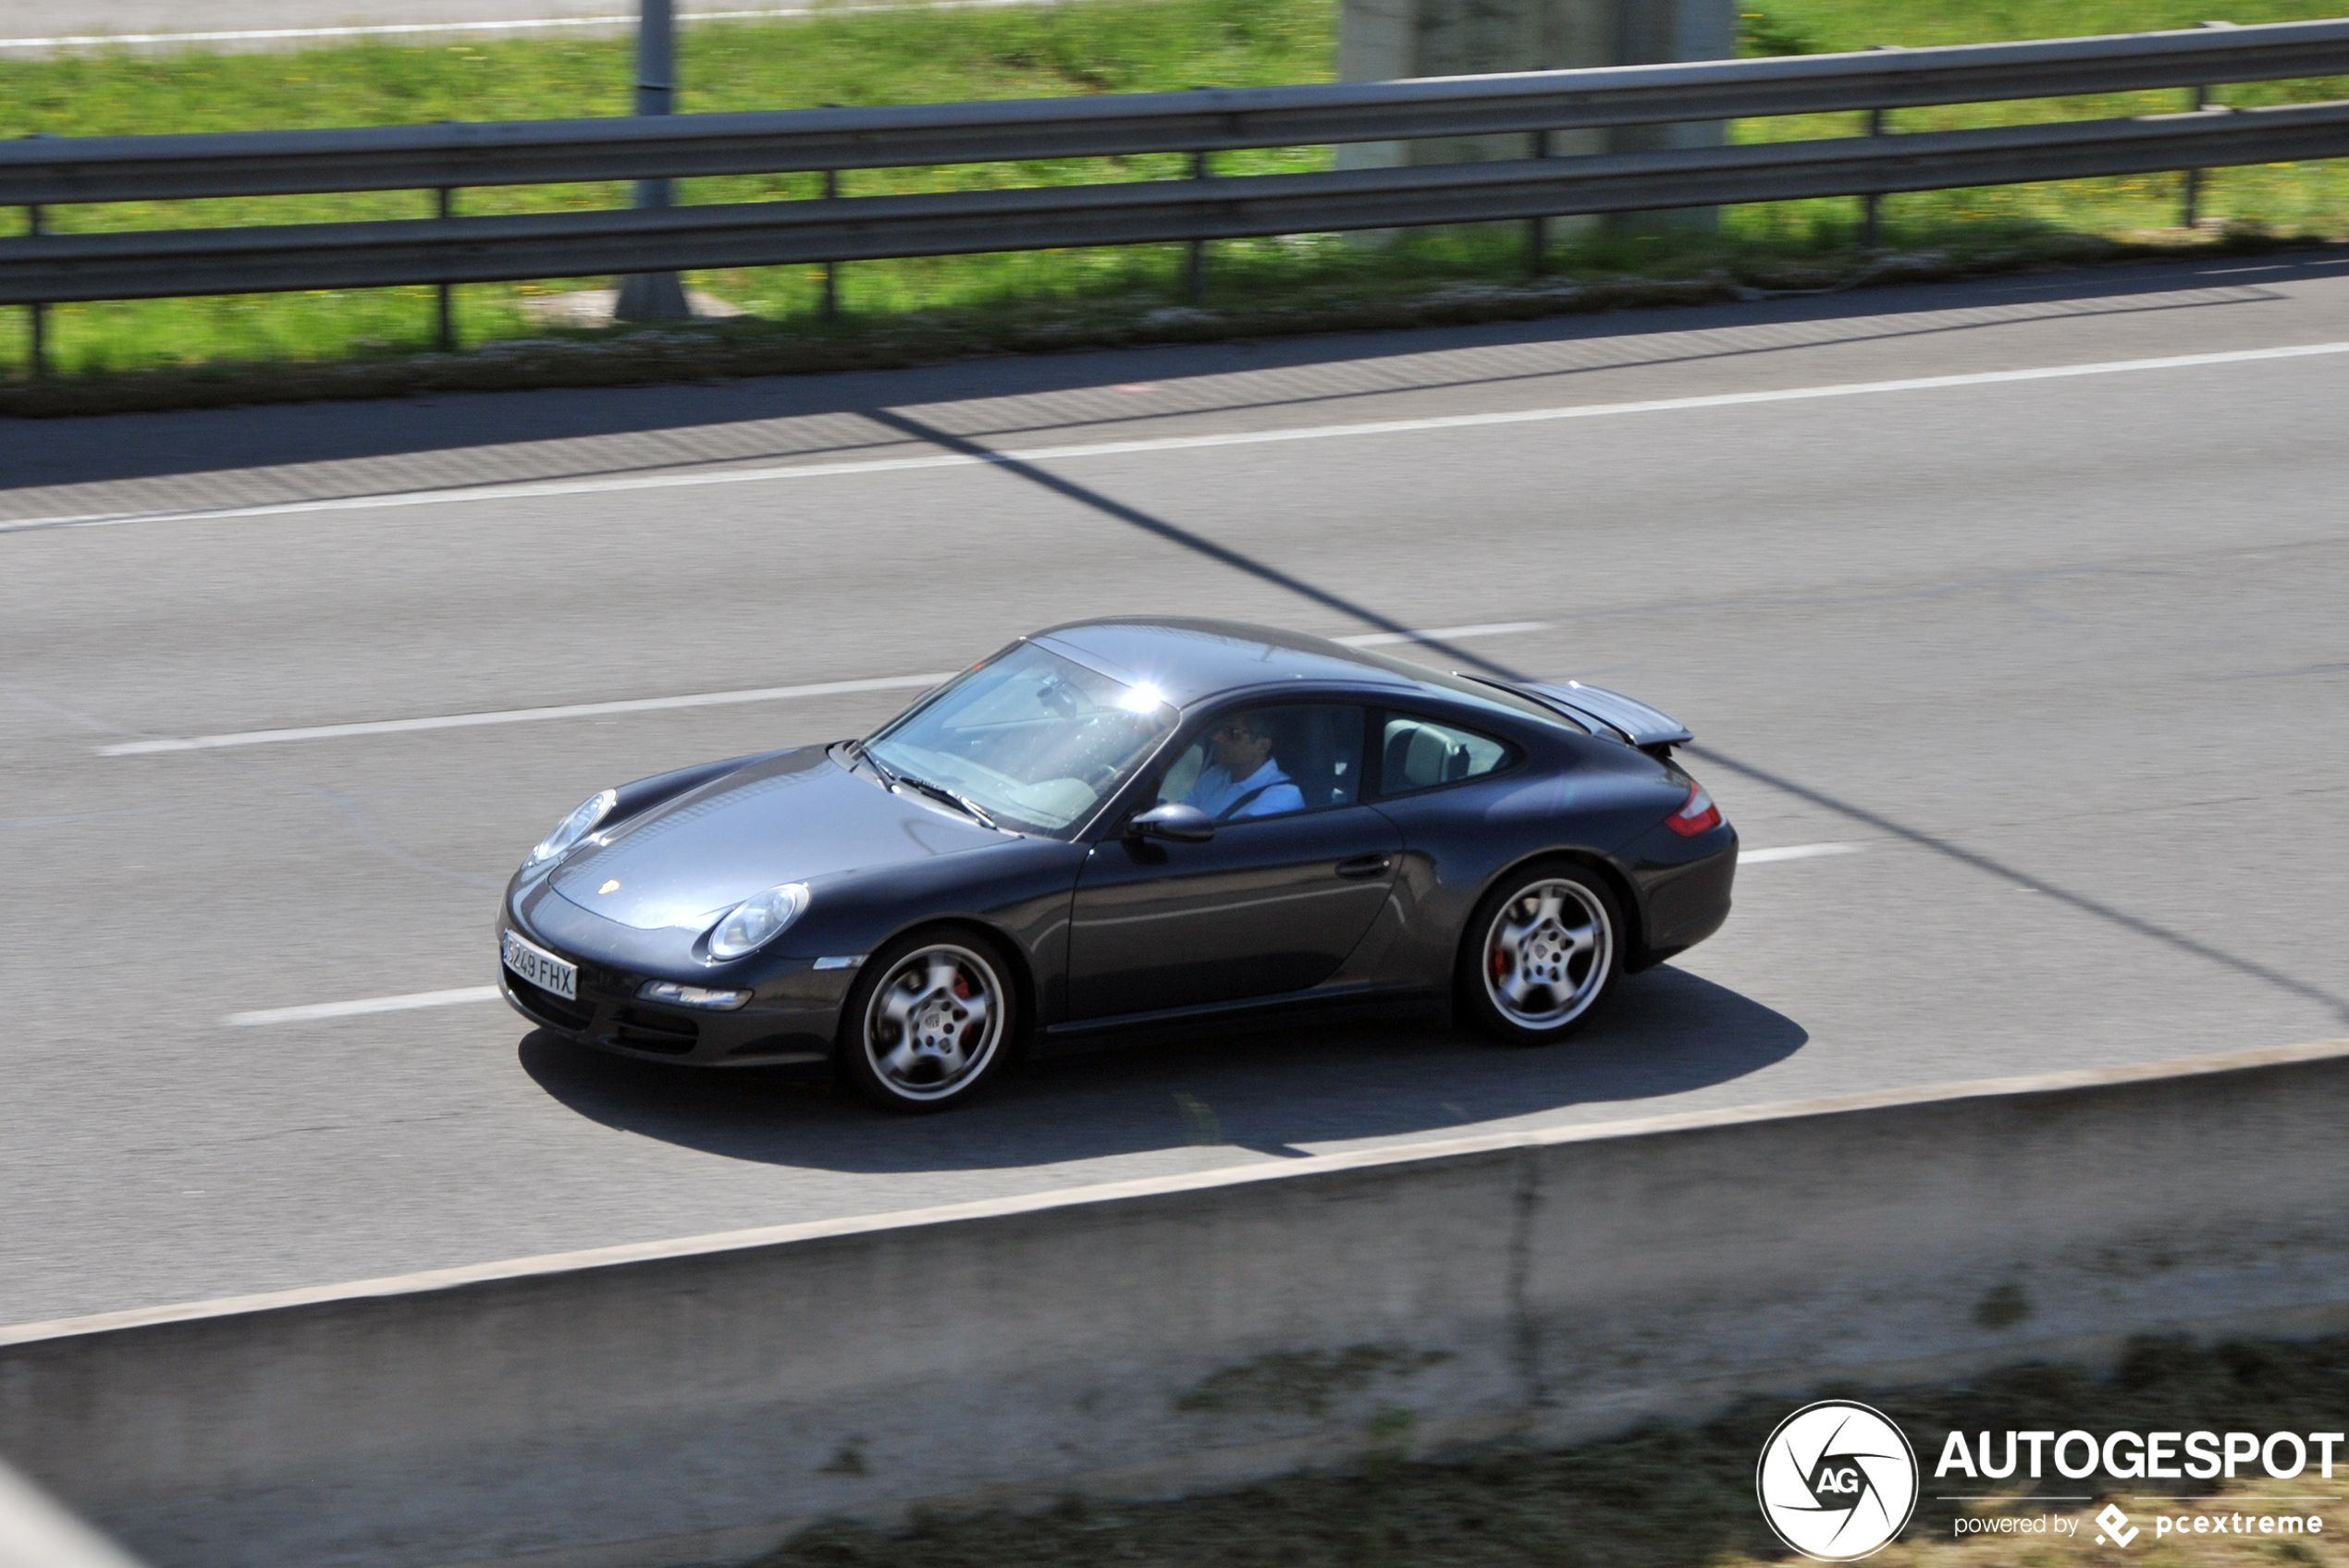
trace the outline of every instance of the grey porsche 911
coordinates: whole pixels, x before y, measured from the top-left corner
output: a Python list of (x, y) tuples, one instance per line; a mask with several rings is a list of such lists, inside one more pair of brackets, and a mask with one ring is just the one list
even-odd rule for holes
[(1688, 730), (1642, 703), (1576, 681), (1510, 683), (1435, 670), (1311, 637), (1230, 622), (1167, 619), (1082, 621), (1026, 636), (932, 691), (868, 736), (705, 764), (601, 790), (530, 851), (502, 898), (498, 925), (504, 995), (525, 1018), (562, 1035), (630, 1057), (709, 1066), (786, 1065), (846, 1075), (879, 1106), (918, 1113), (965, 1102), (1015, 1060), (1086, 1047), (1108, 1036), (1224, 1017), (1341, 1005), (1437, 1003), (1508, 1043), (1546, 1045), (1581, 1026), (1626, 972), (1654, 964), (1714, 933), (1727, 918), (1739, 841), (1703, 789), (1671, 759)]

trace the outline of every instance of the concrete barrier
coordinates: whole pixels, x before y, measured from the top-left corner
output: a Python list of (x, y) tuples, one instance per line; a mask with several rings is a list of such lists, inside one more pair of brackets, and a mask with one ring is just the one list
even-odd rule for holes
[(163, 1568), (523, 1562), (577, 1568), (744, 1559), (826, 1513), (889, 1521), (914, 1505), (1038, 1504), (1067, 1491), (1161, 1494), (1347, 1459), (1404, 1411), (1423, 1445), (1513, 1434), (1548, 1442), (1708, 1410), (1746, 1390), (1797, 1395), (1823, 1379), (1892, 1382), (2051, 1355), (2100, 1357), (2132, 1331), (2306, 1333), (2349, 1324), (2348, 1040), (2183, 1062), (1471, 1138), (837, 1223), (815, 1223), (0, 1331), (0, 1451)]

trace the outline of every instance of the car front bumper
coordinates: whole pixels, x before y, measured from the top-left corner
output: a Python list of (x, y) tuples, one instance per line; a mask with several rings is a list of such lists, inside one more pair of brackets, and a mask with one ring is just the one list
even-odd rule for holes
[(828, 1069), (833, 1056), (839, 1015), (855, 972), (846, 968), (816, 969), (814, 959), (778, 959), (754, 985), (751, 1002), (732, 1011), (656, 1004), (640, 998), (636, 992), (648, 979), (697, 981), (695, 976), (640, 970), (555, 939), (509, 913), (497, 923), (499, 947), (509, 930), (578, 968), (576, 999), (559, 997), (499, 964), (501, 991), (510, 1006), (531, 1022), (584, 1044), (623, 1056), (698, 1066), (788, 1066)]

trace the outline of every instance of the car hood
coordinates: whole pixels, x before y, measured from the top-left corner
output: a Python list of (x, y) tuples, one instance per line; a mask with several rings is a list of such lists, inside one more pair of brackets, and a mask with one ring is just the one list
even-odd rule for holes
[(746, 898), (777, 885), (935, 857), (1011, 841), (1005, 836), (909, 797), (892, 792), (833, 762), (823, 748), (810, 747), (763, 759), (647, 810), (590, 841), (554, 876), (553, 888), (562, 898), (599, 916), (639, 929), (701, 927)]

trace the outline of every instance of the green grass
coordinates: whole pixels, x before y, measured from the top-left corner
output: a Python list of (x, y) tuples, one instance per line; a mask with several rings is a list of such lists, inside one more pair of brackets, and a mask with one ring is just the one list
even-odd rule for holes
[[(1763, 0), (1741, 10), (1743, 45), (1752, 54), (1834, 53), (1887, 45), (1909, 47), (2195, 27), (2211, 18), (2244, 25), (2326, 18), (2349, 12), (2342, 0), (2244, 0), (2215, 6), (2209, 0), (1972, 0), (1962, 6), (1929, 0)], [(2110, 235), (2178, 223), (2183, 177), (2162, 173), (2116, 178), (1898, 195), (1885, 199), (1880, 214), (1888, 240), (1912, 242), (1983, 223)], [(2272, 228), (2334, 232), (2349, 227), (2349, 161), (2222, 169), (2206, 176), (2200, 209), (2206, 217), (2255, 219)], [(1888, 115), (1888, 130), (1915, 131), (2176, 112), (2191, 106), (2191, 91), (2182, 90), (1906, 110)], [(1773, 204), (1732, 211), (1731, 231), (1760, 239), (1847, 234), (1856, 219), (1857, 202), (1847, 200)], [(2349, 78), (2226, 86), (2213, 91), (2213, 101), (2237, 107), (2349, 98)], [(1761, 141), (1854, 133), (1859, 116), (1790, 117), (1741, 124), (1738, 140)]]
[[(1034, 8), (844, 13), (795, 22), (695, 26), (683, 35), (681, 111), (700, 112), (1080, 95), (1328, 80), (1334, 53), (1334, 0), (1076, 0)], [(630, 111), (633, 43), (619, 38), (405, 47), (369, 43), (289, 55), (127, 55), (0, 64), (0, 136), (78, 136), (621, 115)], [(80, 372), (220, 359), (298, 358), (424, 346), (434, 325), (433, 291), (420, 288), (304, 296), (114, 302), (56, 307), (50, 317), (57, 363)], [(1027, 295), (1170, 288), (1180, 252), (1156, 249), (867, 263), (842, 269), (842, 303), (863, 316)], [(53, 209), (49, 227), (74, 232), (429, 215), (429, 192), (383, 192)], [(1167, 178), (1187, 170), (1180, 155), (843, 173), (843, 194)], [(779, 268), (696, 276), (689, 280), (764, 314), (806, 313), (820, 298), (820, 268)], [(475, 214), (626, 205), (627, 188), (610, 184), (464, 190), (458, 210)], [(524, 332), (517, 298), (603, 280), (551, 280), (536, 287), (473, 286), (461, 290), (462, 337), (471, 341)], [(739, 202), (820, 194), (820, 175), (682, 180), (681, 202)], [(1290, 149), (1228, 154), (1221, 172), (1268, 173), (1324, 166), (1326, 149)], [(0, 365), (21, 369), (23, 341), (10, 333)]]
[[(696, 26), (683, 37), (684, 112), (1050, 96), (1325, 80), (1334, 73), (1336, 0), (1071, 0), (1032, 9), (840, 13), (801, 21)], [(629, 111), (633, 43), (620, 38), (332, 47), (290, 54), (134, 55), (124, 52), (0, 64), (0, 136), (71, 136), (621, 115)], [(954, 313), (980, 322), (1152, 310), (1181, 299), (1180, 246), (856, 263), (839, 269), (846, 324), (815, 323), (821, 268), (742, 268), (688, 280), (806, 337), (835, 337), (916, 314)], [(66, 305), (49, 312), (52, 362), (72, 374), (214, 363), (401, 357), (431, 345), (434, 291), (413, 288)], [(1809, 52), (2187, 25), (2201, 19), (2209, 0), (2022, 0), (1953, 6), (1941, 0), (1771, 0), (1743, 15), (1748, 53)], [(1450, 281), (1507, 279), (1522, 272), (1522, 248), (1512, 236), (1450, 230), (1373, 248), (1321, 235), (1216, 245), (1210, 304), (1351, 293), (1385, 298)], [(1883, 203), (1883, 242), (1912, 251), (2028, 246), (2065, 232), (2117, 236), (2176, 223), (2180, 178), (2162, 176), (1899, 196)], [(1857, 236), (1858, 202), (1836, 200), (1728, 208), (1718, 236), (1604, 230), (1553, 248), (1552, 270), (1583, 278), (1759, 270), (1849, 254)], [(427, 215), (429, 192), (394, 192), (53, 209), (52, 229), (80, 231)], [(2333, 163), (2218, 171), (2206, 179), (2203, 213), (2318, 233), (2349, 229), (2349, 167)], [(1171, 178), (1186, 167), (1170, 155), (845, 173), (844, 194)], [(1901, 112), (1896, 130), (2159, 111), (2183, 106), (2178, 92)], [(468, 343), (537, 334), (519, 310), (526, 297), (604, 281), (558, 280), (459, 289), (460, 335)], [(626, 189), (605, 184), (461, 191), (459, 211), (483, 214), (624, 204)], [(681, 201), (728, 202), (817, 195), (820, 177), (806, 174), (682, 181)], [(1226, 154), (1218, 172), (1247, 175), (1327, 167), (1330, 149), (1307, 147)], [(2220, 96), (2238, 104), (2349, 96), (2349, 83), (2331, 80), (2228, 88)], [(1740, 141), (1852, 134), (1857, 116), (1741, 123)], [(2330, 14), (2342, 0), (2245, 0), (2228, 16), (2244, 23)], [(0, 374), (24, 373), (25, 334), (0, 330)], [(4, 214), (0, 225), (22, 233), (22, 214)]]

